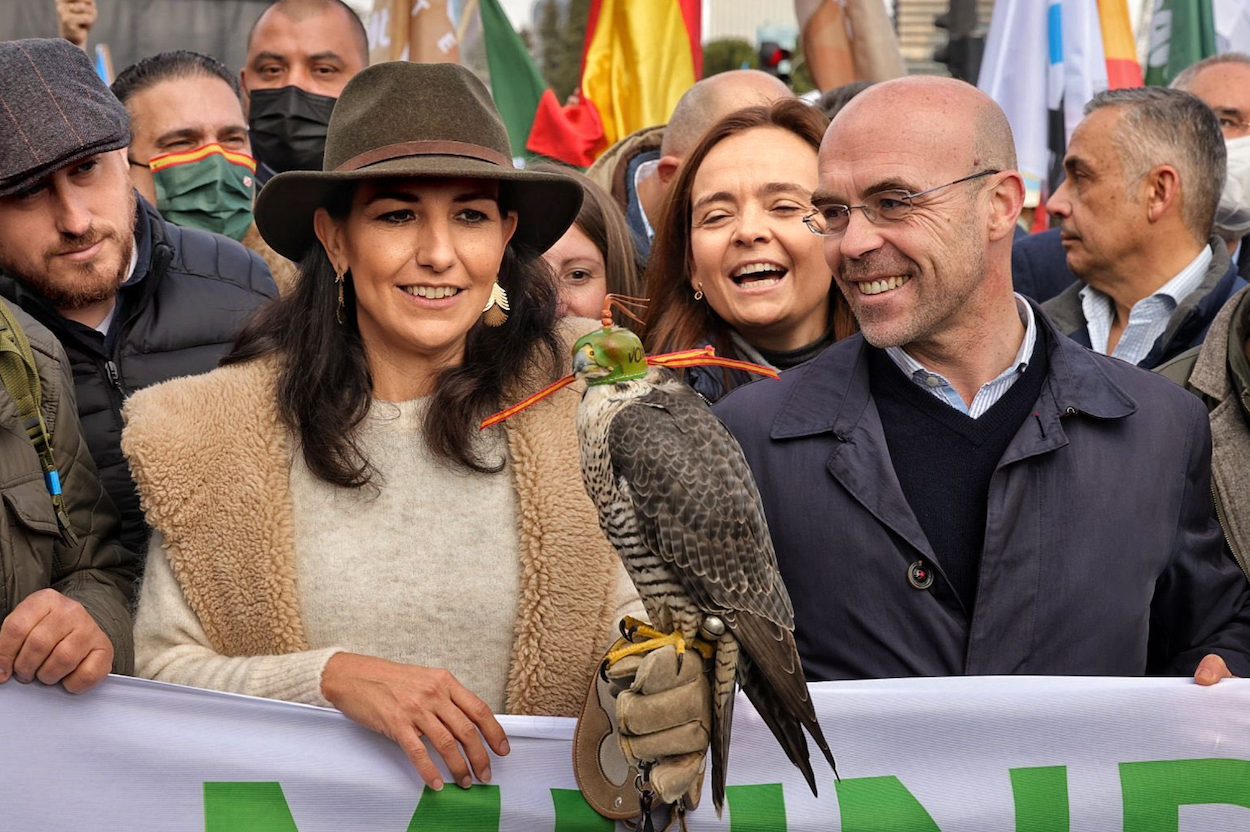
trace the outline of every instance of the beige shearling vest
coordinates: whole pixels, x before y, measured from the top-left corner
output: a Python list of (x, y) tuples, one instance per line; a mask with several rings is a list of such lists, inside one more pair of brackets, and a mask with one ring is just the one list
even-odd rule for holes
[[(149, 524), (162, 532), (172, 570), (216, 651), (227, 656), (273, 655), (307, 650), (296, 582), (292, 499), (288, 482), (293, 440), (277, 414), (275, 387), (279, 366), (275, 358), (265, 358), (159, 384), (136, 394), (128, 401), (122, 447), (130, 462)], [(507, 712), (575, 716), (615, 622), (614, 590), (620, 566), (616, 553), (604, 537), (582, 483), (574, 417), (581, 393), (568, 388), (505, 422), (517, 498), (520, 551), (519, 591), (513, 655), (507, 681)]]

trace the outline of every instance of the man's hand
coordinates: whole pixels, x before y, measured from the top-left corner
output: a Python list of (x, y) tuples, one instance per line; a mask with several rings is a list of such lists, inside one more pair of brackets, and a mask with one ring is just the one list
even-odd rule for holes
[(617, 697), (617, 722), (619, 741), (627, 759), (654, 763), (650, 776), (652, 786), (663, 803), (673, 803), (684, 795), (689, 809), (698, 804), (711, 725), (711, 693), (702, 658), (697, 651), (686, 650), (679, 671), (675, 647), (667, 646), (641, 657), (631, 656), (620, 660), (608, 669), (607, 674), (615, 689), (621, 689)]
[(27, 597), (4, 620), (0, 628), (0, 684), (14, 676), (23, 684), (36, 679), (51, 686), (60, 682), (69, 693), (82, 693), (100, 682), (111, 671), (113, 660), (113, 644), (81, 604), (52, 589), (43, 589)]
[(482, 783), (491, 779), (490, 763), (482, 738), (499, 757), (510, 752), (505, 733), (486, 704), (445, 670), (400, 664), (378, 658), (349, 653), (337, 653), (327, 662), (322, 677), (322, 689), (326, 699), (349, 718), (393, 740), (402, 748), (426, 784), (437, 791), (443, 787), (443, 779), (421, 740), (427, 738), (443, 759), (456, 782), (464, 789), (472, 785), (469, 765)]
[(1213, 685), (1226, 678), (1237, 678), (1229, 670), (1223, 658), (1215, 654), (1208, 654), (1200, 663), (1194, 674), (1194, 678), (1197, 684), (1204, 686)]
[(85, 49), (89, 32), (96, 21), (98, 16), (95, 0), (56, 0), (56, 7), (58, 19), (60, 37), (64, 38), (80, 48)]

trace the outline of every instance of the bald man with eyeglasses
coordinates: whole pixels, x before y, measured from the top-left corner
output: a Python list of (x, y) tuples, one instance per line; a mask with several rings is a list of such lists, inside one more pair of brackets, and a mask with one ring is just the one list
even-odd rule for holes
[(1011, 290), (1011, 236), (1025, 195), (1008, 124), (999, 107), (972, 86), (948, 79), (914, 77), (877, 84), (851, 102), (830, 125), (819, 155), (819, 183), (806, 224), (823, 239), (826, 259), (862, 330), (776, 380), (750, 384), (724, 398), (714, 410), (739, 440), (757, 480), (781, 570), (793, 599), (798, 645), (809, 680), (957, 675), (1184, 675), (1203, 685), (1250, 671), (1250, 586), (1223, 548), (1209, 493), (1210, 434), (1202, 406), (1162, 378), (1083, 348), (1056, 330), (1039, 308)]

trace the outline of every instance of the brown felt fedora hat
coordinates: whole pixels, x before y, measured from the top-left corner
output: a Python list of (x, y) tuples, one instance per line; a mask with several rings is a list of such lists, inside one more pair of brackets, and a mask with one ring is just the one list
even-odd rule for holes
[(507, 131), (483, 83), (468, 70), (454, 63), (425, 64), (397, 61), (370, 66), (350, 80), (336, 103), (329, 124), (322, 171), (288, 171), (275, 176), (261, 190), (254, 209), (257, 226), (270, 246), (284, 256), (298, 262), (315, 242), (313, 215), (343, 183), (373, 178), (398, 177), (480, 178), (500, 181), (501, 196), (520, 219), (512, 242), (539, 254), (555, 243), (575, 220), (582, 201), (582, 187), (574, 180), (559, 174), (528, 171), (514, 167)]

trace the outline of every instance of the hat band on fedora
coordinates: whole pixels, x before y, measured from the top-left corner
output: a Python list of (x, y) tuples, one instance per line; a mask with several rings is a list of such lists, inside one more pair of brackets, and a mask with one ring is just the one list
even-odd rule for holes
[(513, 169), (512, 160), (503, 154), (484, 146), (458, 141), (412, 141), (387, 145), (362, 153), (350, 158), (335, 168), (335, 172), (345, 172), (354, 171), (374, 164), (399, 158), (427, 155), (446, 155), (466, 157)]

